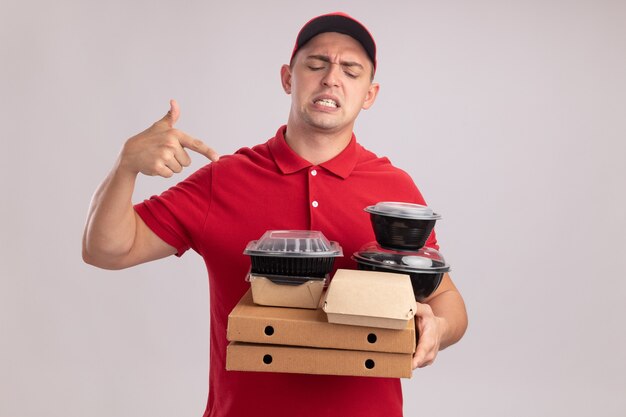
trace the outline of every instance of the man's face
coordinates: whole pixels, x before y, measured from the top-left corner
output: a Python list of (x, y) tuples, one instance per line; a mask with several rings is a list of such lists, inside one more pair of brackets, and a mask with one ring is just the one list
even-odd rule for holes
[(281, 74), (284, 90), (293, 97), (290, 115), (290, 121), (326, 132), (338, 132), (349, 129), (351, 133), (355, 121), (361, 109), (367, 109), (373, 104), (379, 87), (371, 82), (372, 64), (361, 44), (350, 36), (337, 33), (331, 32), (318, 35), (312, 39), (298, 51), (290, 66), (283, 66)]

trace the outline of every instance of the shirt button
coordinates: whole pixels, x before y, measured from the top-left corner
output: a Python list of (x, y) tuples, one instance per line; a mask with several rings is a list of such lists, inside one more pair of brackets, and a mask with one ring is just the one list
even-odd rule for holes
[(317, 201), (313, 201), (312, 204), (313, 207), (316, 208), (318, 207), (319, 203)]
[(317, 172), (314, 168), (311, 172), (312, 177), (313, 176), (316, 176), (317, 174)]

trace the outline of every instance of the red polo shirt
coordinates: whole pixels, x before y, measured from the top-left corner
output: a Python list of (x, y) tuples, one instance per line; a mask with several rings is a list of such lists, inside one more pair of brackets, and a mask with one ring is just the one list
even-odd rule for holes
[[(256, 416), (280, 417), (371, 416), (391, 417), (402, 415), (402, 393), (399, 379), (226, 371), (225, 364), (227, 315), (250, 286), (245, 277), (251, 262), (242, 252), (248, 242), (259, 238), (265, 231), (274, 229), (319, 230), (330, 240), (339, 241), (345, 256), (335, 261), (335, 268), (357, 268), (350, 256), (364, 244), (375, 239), (368, 215), (363, 208), (381, 201), (401, 201), (425, 204), (424, 200), (408, 174), (392, 166), (387, 158), (380, 158), (358, 144), (353, 136), (348, 146), (335, 158), (319, 165), (313, 165), (296, 154), (285, 142), (283, 125), (273, 139), (252, 148), (244, 148), (202, 168), (174, 187), (135, 206), (137, 212), (148, 226), (163, 240), (177, 249), (179, 256), (191, 247), (203, 257), (208, 271), (210, 292), (210, 367), (208, 403), (205, 416), (251, 417)], [(434, 232), (426, 245), (437, 248)]]

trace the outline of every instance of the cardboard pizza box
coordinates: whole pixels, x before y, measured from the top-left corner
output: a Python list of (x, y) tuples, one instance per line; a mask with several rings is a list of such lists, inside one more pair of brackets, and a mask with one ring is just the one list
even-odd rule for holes
[(248, 291), (228, 316), (227, 340), (232, 341), (266, 344), (312, 347), (413, 354), (416, 347), (416, 332), (413, 318), (407, 321), (402, 329), (391, 329), (361, 326), (351, 326), (342, 324), (328, 323), (326, 314), (320, 309), (312, 310), (295, 308), (264, 306), (257, 305), (253, 302), (251, 291)]
[(237, 342), (231, 342), (227, 348), (226, 370), (233, 371), (276, 372), (311, 374), (406, 378), (410, 378), (412, 374), (412, 354), (398, 353), (374, 352), (315, 348), (274, 345), (252, 344)]

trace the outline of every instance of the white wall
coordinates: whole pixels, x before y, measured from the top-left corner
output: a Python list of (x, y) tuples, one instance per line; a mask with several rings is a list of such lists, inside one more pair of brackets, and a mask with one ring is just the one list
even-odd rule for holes
[[(279, 67), (288, 60), (296, 33), (309, 17), (334, 10), (345, 10), (367, 24), (378, 40), (381, 93), (375, 106), (362, 115), (356, 130), (360, 142), (410, 172), (432, 207), (444, 215), (437, 227), (443, 253), (453, 266), (453, 278), (467, 300), (471, 324), (463, 342), (441, 353), (434, 366), (416, 372), (404, 385), (406, 415), (469, 416), (625, 416), (626, 335), (622, 319), (626, 314), (625, 169), (626, 99), (626, 5), (619, 1), (461, 1), (239, 2), (170, 2), (162, 7), (147, 1), (2, 1), (0, 21), (0, 136), (2, 140), (0, 233), (0, 417), (66, 416), (200, 416), (206, 403), (208, 358), (208, 284), (202, 260), (194, 253), (119, 272), (101, 271), (81, 263), (80, 238), (91, 194), (110, 167), (125, 139), (148, 126), (168, 110), (168, 98), (177, 98), (181, 106), (180, 128), (207, 141), (222, 154), (267, 140), (286, 119), (289, 101), (279, 86)], [(167, 180), (143, 177), (137, 187), (136, 200), (158, 192), (182, 178)], [(198, 155), (188, 173), (204, 162)]]

